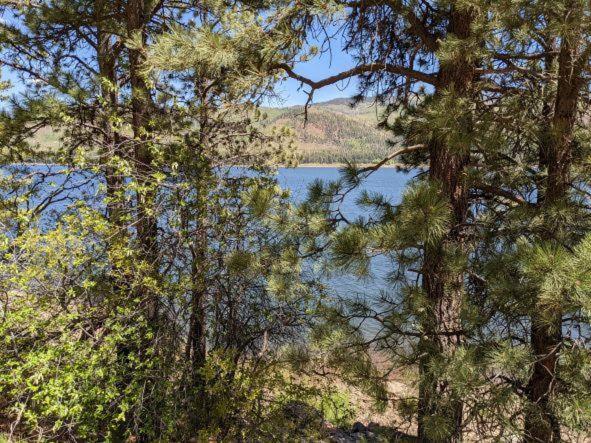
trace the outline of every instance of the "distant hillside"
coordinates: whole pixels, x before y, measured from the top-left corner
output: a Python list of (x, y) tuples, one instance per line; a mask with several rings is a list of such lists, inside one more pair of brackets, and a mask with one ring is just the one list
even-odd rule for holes
[(374, 162), (385, 157), (391, 150), (386, 141), (391, 139), (391, 134), (376, 127), (380, 110), (370, 103), (361, 103), (354, 108), (351, 108), (349, 99), (337, 99), (316, 104), (308, 109), (308, 121), (304, 127), (304, 109), (301, 105), (283, 108), (268, 108), (264, 110), (268, 116), (267, 126), (289, 126), (295, 129), (299, 154), (302, 163), (341, 163), (345, 160), (360, 163)]
[[(371, 163), (383, 159), (391, 150), (387, 142), (393, 136), (388, 132), (377, 128), (380, 110), (369, 102), (361, 103), (354, 108), (350, 107), (350, 99), (343, 98), (315, 104), (308, 109), (308, 121), (304, 126), (304, 106), (296, 106), (281, 108), (263, 108), (268, 118), (264, 123), (265, 127), (288, 126), (295, 130), (297, 146), (300, 163), (307, 164), (313, 163), (326, 164), (343, 163), (347, 161), (359, 163)], [(35, 145), (35, 161), (55, 161), (55, 154), (60, 144), (60, 134), (48, 127), (40, 130), (31, 141)]]

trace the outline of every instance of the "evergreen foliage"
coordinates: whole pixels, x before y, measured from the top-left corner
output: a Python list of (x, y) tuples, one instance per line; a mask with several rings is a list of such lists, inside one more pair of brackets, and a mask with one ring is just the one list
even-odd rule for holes
[[(53, 441), (283, 441), (324, 438), (328, 419), (338, 426), (350, 426), (356, 406), (340, 386), (346, 384), (371, 397), (378, 413), (392, 406), (421, 441), (564, 441), (591, 437), (591, 246), (589, 193), (590, 159), (587, 101), (591, 50), (587, 1), (367, 0), (148, 1), (61, 0), (0, 3), (0, 63), (22, 87), (14, 93), (7, 82), (0, 83), (3, 104), (0, 114), (0, 426), (10, 442), (20, 438)], [(260, 109), (286, 75), (299, 81), (310, 97), (301, 117), (317, 124), (308, 107), (316, 90), (357, 76), (360, 102), (372, 96), (382, 109), (380, 146), (366, 147), (375, 140), (368, 136), (342, 169), (339, 181), (312, 183), (307, 200), (296, 206), (276, 182), (276, 164), (295, 164), (293, 128), (281, 128)], [(364, 216), (349, 218), (343, 205), (372, 173), (392, 161), (413, 176), (399, 203), (367, 191), (356, 195)], [(309, 79), (297, 74), (298, 66), (335, 44), (327, 29), (337, 29), (356, 66), (322, 80)], [(368, 282), (377, 259), (388, 263), (387, 288), (368, 294), (333, 294), (329, 279), (348, 274)], [(340, 139), (349, 139), (357, 130), (329, 120), (327, 125)], [(410, 381), (408, 391), (392, 393), (388, 387), (394, 373)], [(46, 130), (56, 139), (51, 153), (43, 152), (36, 140)], [(360, 166), (356, 162), (368, 156), (376, 164)]]

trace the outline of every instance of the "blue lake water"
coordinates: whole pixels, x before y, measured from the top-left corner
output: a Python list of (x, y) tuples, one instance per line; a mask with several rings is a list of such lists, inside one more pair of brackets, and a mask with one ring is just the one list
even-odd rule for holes
[[(77, 200), (94, 201), (98, 205), (103, 205), (99, 196), (97, 199), (97, 182), (96, 175), (90, 172), (65, 174), (63, 168), (53, 165), (13, 165), (8, 168), (12, 174), (19, 170), (22, 177), (34, 173), (39, 176), (36, 188), (40, 193), (29, 202), (35, 207), (50, 195), (55, 193), (55, 199), (47, 207), (47, 211), (59, 215), (67, 205)], [(378, 300), (382, 295), (391, 300), (398, 299), (395, 289), (387, 280), (388, 275), (396, 269), (395, 263), (379, 255), (371, 260), (371, 274), (368, 278), (360, 279), (348, 273), (340, 273), (321, 274), (329, 294), (348, 300), (359, 298), (366, 300), (373, 300), (378, 303), (370, 303), (377, 309), (380, 304)], [(356, 189), (352, 191), (341, 206), (341, 211), (348, 220), (369, 216), (366, 209), (356, 204), (357, 197), (364, 191), (379, 194), (391, 203), (398, 203), (409, 180), (414, 177), (415, 173), (407, 174), (392, 168), (385, 168), (374, 172)], [(337, 180), (340, 176), (339, 169), (332, 167), (302, 167), (298, 168), (280, 168), (277, 176), (280, 187), (291, 190), (291, 196), (294, 203), (301, 202), (306, 198), (309, 186), (318, 179), (328, 182)], [(311, 270), (318, 264), (313, 258), (310, 262)], [(590, 330), (586, 324), (584, 328), (586, 335)], [(565, 334), (570, 335), (569, 333), (565, 328)], [(579, 336), (578, 332), (573, 336)]]
[[(378, 170), (369, 176), (360, 188), (352, 193), (351, 198), (347, 200), (345, 208), (353, 216), (362, 214), (359, 209), (354, 203), (355, 197), (359, 195), (362, 190), (380, 193), (395, 203), (399, 201), (401, 195), (411, 175), (396, 170), (392, 168), (385, 168)], [(300, 201), (305, 198), (308, 186), (316, 180), (321, 179), (327, 181), (333, 181), (339, 178), (339, 169), (332, 167), (300, 167), (296, 168), (283, 168), (279, 169), (278, 177), (280, 185), (285, 188), (289, 188), (295, 201)]]
[[(361, 186), (350, 194), (340, 207), (348, 221), (367, 216), (366, 209), (356, 205), (357, 198), (364, 190), (382, 195), (391, 203), (398, 203), (407, 184), (414, 175), (401, 172), (393, 168), (384, 168), (373, 173), (363, 182)], [(386, 280), (388, 274), (392, 272), (393, 264), (383, 256), (372, 259), (371, 268), (371, 277), (362, 279), (348, 274), (337, 274), (326, 280), (330, 293), (348, 299), (359, 297), (364, 299), (373, 298), (382, 291), (390, 291), (391, 287)], [(333, 167), (302, 167), (290, 169), (283, 168), (278, 171), (278, 180), (282, 188), (290, 189), (293, 202), (299, 202), (306, 198), (308, 188), (315, 180), (334, 181), (338, 179), (340, 175), (338, 169)]]
[[(80, 199), (91, 201), (96, 200), (97, 182), (95, 174), (76, 172), (64, 175), (64, 168), (54, 165), (15, 165), (11, 167), (13, 174), (17, 169), (22, 174), (33, 172), (38, 174), (40, 194), (32, 199), (37, 204), (51, 194), (56, 193), (55, 200), (47, 209), (51, 214), (54, 210), (57, 215), (69, 204)], [(391, 168), (384, 168), (373, 173), (356, 189), (352, 191), (341, 205), (340, 210), (349, 221), (368, 215), (365, 209), (356, 204), (357, 197), (364, 191), (379, 194), (392, 203), (398, 203), (406, 184), (413, 174), (407, 174)], [(393, 264), (382, 256), (372, 259), (372, 277), (361, 280), (345, 273), (333, 274), (325, 279), (330, 292), (349, 299), (358, 296), (365, 298), (375, 295), (381, 291), (390, 289), (385, 277), (393, 270)], [(334, 167), (301, 167), (297, 168), (280, 168), (277, 176), (280, 186), (285, 189), (289, 189), (294, 203), (301, 202), (306, 198), (309, 186), (318, 179), (328, 182), (337, 180), (340, 176), (339, 169)], [(95, 204), (102, 205), (99, 197)]]

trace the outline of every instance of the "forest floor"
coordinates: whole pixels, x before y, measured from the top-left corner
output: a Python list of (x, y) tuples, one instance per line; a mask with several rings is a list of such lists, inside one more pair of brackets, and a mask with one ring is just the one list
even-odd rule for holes
[[(383, 381), (388, 401), (380, 406), (372, 396), (360, 388), (334, 377), (325, 378), (321, 376), (307, 378), (306, 384), (312, 385), (321, 389), (324, 393), (325, 403), (321, 406), (322, 412), (318, 411), (322, 416), (322, 435), (326, 438), (322, 441), (341, 443), (364, 442), (385, 442), (396, 441), (411, 442), (418, 441), (416, 434), (416, 423), (401, 413), (398, 406), (404, 404), (404, 400), (416, 399), (417, 393), (413, 383), (413, 375), (412, 370), (404, 371), (392, 371)], [(304, 416), (309, 413), (314, 414), (312, 407), (312, 411), (303, 412)], [(299, 415), (296, 405), (294, 415)]]

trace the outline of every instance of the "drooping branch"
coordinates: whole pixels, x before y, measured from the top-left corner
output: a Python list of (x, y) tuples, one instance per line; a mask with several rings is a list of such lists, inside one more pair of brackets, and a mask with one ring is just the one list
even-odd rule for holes
[(515, 194), (512, 192), (504, 189), (489, 185), (483, 184), (477, 184), (474, 188), (481, 191), (487, 195), (498, 196), (506, 199), (520, 205), (534, 205), (530, 202), (529, 202), (520, 196)]
[(272, 66), (270, 70), (283, 70), (289, 77), (298, 81), (302, 84), (309, 86), (310, 90), (306, 92), (308, 96), (304, 109), (305, 121), (307, 121), (307, 111), (312, 102), (315, 91), (322, 88), (359, 75), (383, 71), (389, 73), (402, 76), (414, 81), (426, 83), (435, 86), (438, 84), (436, 75), (430, 74), (394, 64), (377, 62), (369, 64), (361, 65), (356, 67), (325, 78), (317, 81), (308, 78), (296, 73), (290, 65), (286, 63), (280, 63)]
[[(356, 177), (366, 179), (371, 175), (378, 170), (387, 163), (397, 157), (405, 154), (410, 153), (421, 150), (427, 148), (427, 146), (423, 144), (418, 144), (405, 147), (400, 149), (392, 153), (380, 161), (372, 165), (367, 166), (363, 168), (356, 170)], [(339, 197), (339, 201), (342, 203), (347, 195), (358, 185), (354, 184), (345, 189)], [(343, 220), (348, 224), (347, 220), (343, 216)]]
[(437, 76), (398, 65), (386, 63), (377, 62), (375, 63), (361, 65), (351, 69), (317, 81), (312, 80), (297, 73), (286, 63), (277, 64), (273, 68), (284, 70), (289, 77), (309, 86), (314, 90), (337, 83), (355, 76), (382, 71), (393, 74), (404, 76), (415, 81), (426, 83), (437, 87)]
[(363, 168), (358, 171), (360, 173), (371, 173), (377, 170), (383, 166), (390, 161), (399, 156), (402, 155), (421, 150), (426, 148), (426, 145), (422, 144), (418, 144), (410, 146), (398, 150), (389, 155), (376, 164)]

